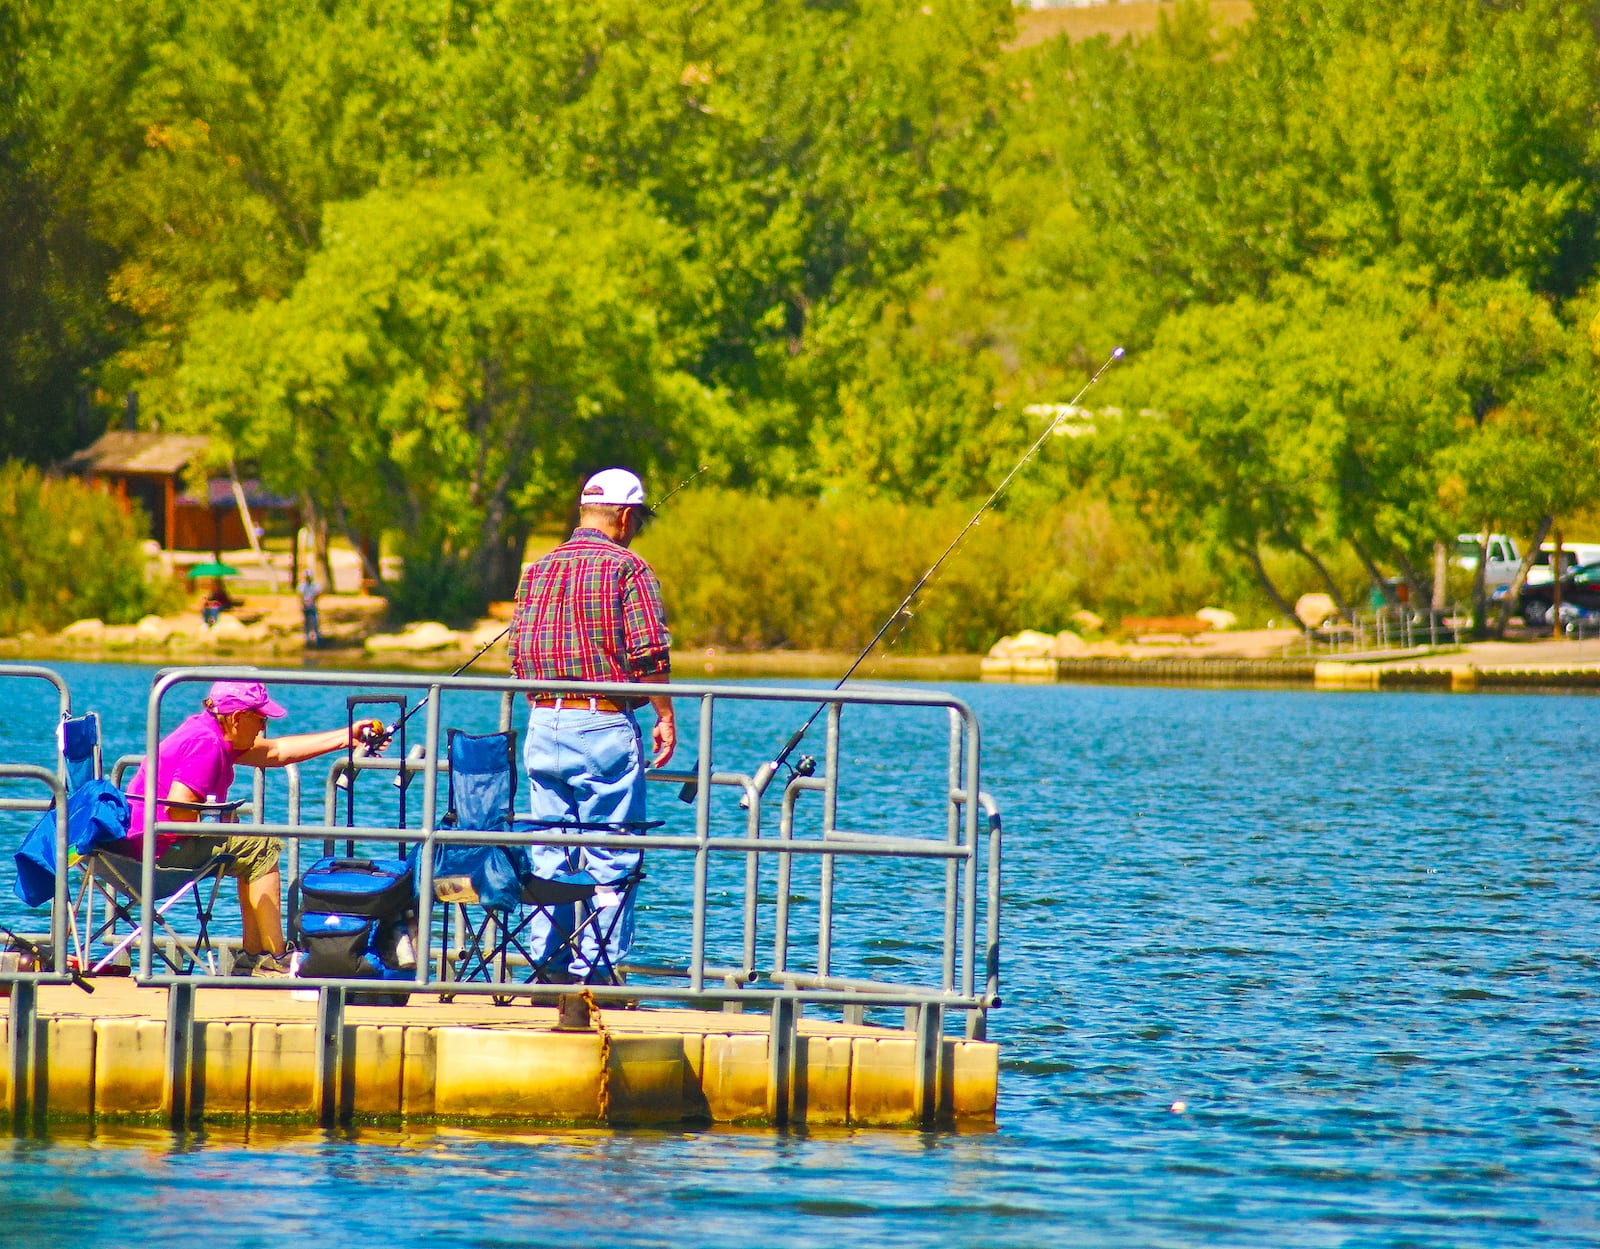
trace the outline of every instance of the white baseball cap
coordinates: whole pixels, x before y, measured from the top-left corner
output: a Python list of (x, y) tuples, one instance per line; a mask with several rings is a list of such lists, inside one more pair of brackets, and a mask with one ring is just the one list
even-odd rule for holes
[(596, 473), (588, 479), (582, 491), (580, 501), (581, 505), (637, 506), (649, 510), (646, 505), (644, 488), (640, 479), (631, 471), (621, 468), (609, 468)]

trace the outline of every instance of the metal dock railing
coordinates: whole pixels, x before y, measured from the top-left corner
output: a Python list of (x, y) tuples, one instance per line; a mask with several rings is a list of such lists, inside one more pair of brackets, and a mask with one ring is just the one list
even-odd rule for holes
[[(159, 964), (151, 906), (143, 906), (132, 974), (139, 985), (168, 988), (168, 1064), (173, 1120), (180, 1123), (192, 1078), (195, 992), (204, 988), (317, 991), (321, 1086), (336, 1105), (346, 997), (375, 990), (514, 998), (590, 995), (598, 1006), (641, 1003), (771, 1012), (774, 1080), (792, 1057), (797, 1019), (809, 1008), (860, 1022), (868, 1011), (903, 1010), (906, 1029), (917, 1038), (919, 1086), (932, 1090), (947, 1018), (970, 1040), (985, 1038), (988, 1011), (999, 1003), (1001, 823), (997, 805), (981, 788), (979, 724), (966, 703), (943, 693), (899, 689), (824, 690), (685, 683), (649, 687), (698, 713), (693, 766), (647, 772), (652, 791), (673, 787), (692, 799), (692, 831), (628, 833), (464, 830), (440, 826), (446, 711), (489, 700), (501, 729), (519, 727), (528, 692), (637, 698), (639, 685), (361, 672), (270, 672), (244, 667), (183, 667), (159, 672), (147, 696), (145, 752), (155, 756), (164, 710), (215, 680), (269, 680), (274, 688), (353, 688), (426, 700), (421, 740), (404, 758), (334, 757), (324, 784), (321, 820), (305, 818), (298, 769), (286, 768), (287, 815), (268, 819), (267, 779), (255, 769), (248, 821), (225, 826), (228, 834), (269, 837), (287, 842), (287, 874), (295, 880), (303, 843), (356, 842), (418, 846), (418, 950), (414, 981), (376, 981), (350, 978), (259, 980), (173, 973)], [(626, 985), (466, 982), (449, 978), (457, 952), (434, 915), (433, 848), (444, 843), (618, 847), (690, 859), (688, 931), (680, 935), (684, 959), (626, 963)], [(921, 950), (925, 968), (914, 982), (837, 972), (863, 951), (840, 947), (856, 900), (837, 883), (840, 863), (923, 863), (941, 877), (943, 908), (936, 950)], [(877, 829), (841, 826), (841, 789), (852, 780), (846, 711), (861, 714), (888, 722), (887, 740), (929, 716), (943, 717), (944, 765), (935, 779), (872, 818)], [(814, 772), (800, 769), (764, 793), (751, 770), (720, 765), (730, 752), (718, 732), (722, 722), (748, 721), (752, 707), (787, 706), (806, 712), (823, 706), (821, 751)], [(52, 909), (49, 969), (0, 975), (12, 985), (12, 1037), (32, 1037), (37, 984), (70, 979), (67, 942), (68, 873), (61, 872)], [(370, 771), (422, 789), (418, 821), (376, 818), (339, 823), (342, 790)], [(48, 795), (0, 800), (0, 810), (66, 809), (65, 769), (0, 764), (0, 780), (43, 786)], [(145, 804), (141, 895), (153, 896), (156, 833), (194, 833), (195, 824), (156, 822), (156, 804)], [(801, 924), (790, 897), (798, 861), (819, 881), (814, 933)], [(740, 936), (738, 961), (708, 959), (708, 926), (712, 914)], [(65, 683), (48, 669), (0, 665), (0, 677), (47, 679), (57, 687), (62, 716), (73, 710)], [(714, 865), (742, 858), (742, 890), (711, 890)], [(12, 1089), (30, 1088), (31, 1045), (12, 1045)], [(894, 903), (878, 895), (866, 932), (901, 927)], [(66, 862), (66, 820), (58, 817), (57, 862)], [(139, 757), (125, 756), (112, 773), (117, 781)], [(13, 1113), (25, 1113), (25, 1098), (14, 1098)]]

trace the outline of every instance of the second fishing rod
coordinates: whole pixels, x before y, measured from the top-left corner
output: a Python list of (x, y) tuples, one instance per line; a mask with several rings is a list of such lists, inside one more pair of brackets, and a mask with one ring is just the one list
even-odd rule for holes
[[(890, 614), (833, 688), (837, 691), (847, 682), (889, 630), (907, 611), (913, 601), (987, 511), (996, 503), (1007, 488), (1056, 428), (1060, 416), (1053, 414), (1050, 421), (994, 490), (938, 557), (917, 580), (895, 610)], [(828, 704), (819, 704), (807, 720), (793, 733), (773, 759), (761, 764), (752, 781), (757, 794), (764, 794), (779, 769), (788, 765), (788, 760)], [(1073, 409), (1113, 364), (1123, 358), (1125, 351), (1121, 346), (1115, 348), (1066, 406)], [(815, 771), (815, 760), (806, 756), (790, 769), (792, 775), (810, 776)], [(685, 785), (685, 800), (692, 800), (692, 788)]]

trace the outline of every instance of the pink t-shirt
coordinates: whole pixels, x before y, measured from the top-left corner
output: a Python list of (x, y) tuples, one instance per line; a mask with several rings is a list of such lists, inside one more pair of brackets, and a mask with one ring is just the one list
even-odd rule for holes
[[(169, 796), (173, 782), (181, 782), (206, 802), (225, 802), (234, 776), (235, 753), (227, 741), (219, 721), (207, 711), (189, 717), (160, 743), (158, 754), (158, 773), (161, 786)], [(135, 854), (142, 838), (145, 805), (142, 800), (147, 784), (145, 764), (141, 764), (126, 791), (130, 801), (130, 834), (126, 840)], [(158, 834), (157, 841), (158, 856), (178, 840), (177, 834)], [(162, 821), (169, 818), (165, 804), (158, 804), (156, 819)]]

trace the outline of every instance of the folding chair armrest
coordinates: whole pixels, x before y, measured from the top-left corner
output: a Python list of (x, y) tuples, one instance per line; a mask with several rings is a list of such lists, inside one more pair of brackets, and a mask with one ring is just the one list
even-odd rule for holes
[(230, 822), (239, 809), (250, 804), (248, 800), (242, 799), (223, 802), (191, 802), (169, 799), (163, 803), (167, 808), (195, 812), (200, 820), (204, 820), (208, 817), (214, 817), (217, 822)]

